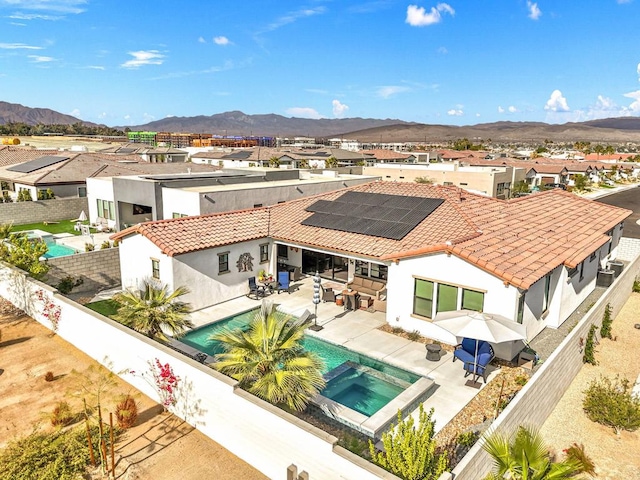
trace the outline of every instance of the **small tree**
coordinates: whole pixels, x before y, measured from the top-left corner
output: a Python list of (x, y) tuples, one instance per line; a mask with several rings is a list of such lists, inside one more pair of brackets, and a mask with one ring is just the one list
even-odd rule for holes
[(517, 196), (524, 193), (529, 193), (529, 187), (527, 183), (523, 180), (517, 182), (513, 185), (512, 190), (511, 192), (513, 196)]
[(435, 422), (432, 418), (433, 408), (427, 414), (424, 410), (424, 406), (420, 403), (418, 425), (414, 428), (414, 417), (410, 416), (403, 420), (401, 411), (398, 411), (398, 425), (382, 435), (382, 440), (385, 452), (377, 452), (373, 443), (370, 441), (370, 452), (373, 461), (382, 467), (406, 480), (435, 480), (447, 469), (447, 460), (445, 454), (436, 454), (436, 443), (434, 439)]
[(333, 156), (332, 156), (325, 160), (325, 168), (337, 168), (338, 166), (338, 160)]
[(588, 179), (585, 175), (579, 174), (574, 177), (574, 185), (575, 189), (579, 191), (583, 191), (587, 189), (588, 183)]
[(607, 338), (612, 339), (612, 334), (611, 329), (612, 323), (611, 308), (609, 302), (605, 307), (600, 332), (602, 338)]
[(618, 435), (623, 430), (634, 431), (640, 427), (640, 400), (632, 395), (631, 386), (629, 380), (625, 378), (620, 378), (618, 374), (613, 381), (609, 378), (605, 377), (592, 381), (585, 392), (585, 397), (583, 401), (583, 408), (589, 419), (595, 422), (612, 427)]
[(49, 270), (49, 266), (45, 262), (40, 262), (40, 258), (47, 252), (47, 245), (43, 242), (30, 241), (26, 236), (20, 235), (10, 235), (6, 242), (0, 243), (0, 259), (17, 267), (28, 272), (34, 279), (41, 279), (46, 275)]
[(280, 164), (280, 161), (278, 157), (274, 156), (272, 156), (269, 160), (269, 167), (274, 168), (279, 168)]

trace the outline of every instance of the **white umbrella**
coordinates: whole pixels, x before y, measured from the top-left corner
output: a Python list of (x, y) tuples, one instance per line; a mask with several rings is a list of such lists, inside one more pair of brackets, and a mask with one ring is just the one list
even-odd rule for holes
[(85, 221), (87, 220), (87, 216), (84, 210), (82, 210), (81, 213), (78, 218), (78, 221)]
[[(455, 336), (476, 339), (476, 348), (474, 359), (477, 359), (478, 347), (478, 341), (484, 341), (495, 343), (500, 343), (518, 340), (526, 340), (526, 327), (503, 316), (499, 315), (466, 310), (456, 310), (458, 311), (440, 312), (436, 314), (433, 324), (438, 326), (446, 330)], [(474, 374), (476, 374), (478, 364), (474, 364)]]

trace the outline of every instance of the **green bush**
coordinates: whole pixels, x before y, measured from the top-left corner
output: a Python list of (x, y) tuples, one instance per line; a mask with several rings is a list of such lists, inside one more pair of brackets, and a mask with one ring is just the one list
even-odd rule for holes
[(447, 459), (446, 452), (442, 454), (436, 453), (436, 443), (433, 438), (434, 434), (435, 422), (431, 418), (433, 414), (433, 409), (427, 414), (424, 410), (423, 404), (420, 404), (418, 424), (414, 427), (414, 419), (412, 415), (403, 420), (401, 411), (398, 411), (398, 427), (392, 427), (382, 435), (382, 441), (384, 448), (384, 452), (377, 452), (373, 443), (369, 442), (370, 451), (373, 462), (405, 480), (436, 480), (447, 469)]
[(598, 328), (594, 325), (591, 325), (586, 341), (584, 348), (583, 363), (589, 363), (593, 365), (597, 365), (597, 362), (595, 358), (595, 332)]
[(470, 448), (475, 444), (477, 440), (479, 435), (475, 432), (471, 431), (467, 431), (459, 434), (457, 438), (457, 443), (462, 447), (466, 448)]
[(618, 435), (622, 430), (634, 431), (640, 427), (640, 400), (632, 395), (632, 388), (628, 379), (617, 376), (613, 381), (609, 378), (605, 377), (592, 381), (585, 392), (585, 397), (583, 401), (583, 408), (589, 419), (595, 422), (612, 427)]
[(612, 321), (611, 309), (610, 304), (606, 304), (603, 316), (600, 332), (601, 338), (607, 338), (612, 339), (612, 333), (611, 331)]
[(638, 280), (634, 280), (633, 286), (632, 289), (633, 292), (638, 293), (640, 292), (640, 281)]
[(83, 283), (83, 279), (79, 277), (77, 279), (72, 276), (65, 277), (55, 286), (58, 291), (63, 294), (67, 294), (71, 292), (75, 287), (80, 285)]
[[(84, 424), (68, 430), (61, 430), (51, 433), (36, 432), (24, 438), (12, 441), (0, 453), (0, 470), (3, 478), (15, 480), (75, 480), (84, 476), (89, 460), (89, 452), (87, 444), (86, 429)], [(94, 445), (94, 451), (98, 453), (98, 442), (99, 434), (97, 425), (91, 427), (91, 435)]]
[(91, 243), (85, 243), (85, 252), (95, 251), (95, 245)]

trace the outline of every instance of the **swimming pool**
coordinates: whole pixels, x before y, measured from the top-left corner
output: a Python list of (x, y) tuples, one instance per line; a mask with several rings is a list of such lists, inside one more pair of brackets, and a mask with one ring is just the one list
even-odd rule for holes
[(41, 257), (46, 259), (72, 255), (79, 252), (75, 249), (61, 244), (57, 244), (53, 234), (45, 231), (35, 229), (33, 230), (28, 230), (16, 232), (14, 233), (26, 235), (28, 239), (35, 241), (43, 241), (47, 246), (47, 252)]
[(63, 245), (53, 243), (51, 244), (47, 243), (47, 252), (42, 256), (45, 258), (52, 258), (72, 255), (78, 252), (74, 249)]
[[(325, 388), (312, 403), (322, 406), (325, 413), (350, 426), (373, 436), (381, 428), (395, 418), (398, 408), (403, 408), (415, 402), (417, 390), (421, 394), (431, 387), (432, 381), (418, 375), (365, 355), (311, 336), (305, 335), (302, 344), (304, 348), (315, 353), (323, 360), (324, 366), (322, 372), (326, 382)], [(254, 309), (193, 330), (180, 338), (180, 342), (213, 356), (224, 351), (218, 341), (209, 340), (211, 336), (225, 329), (239, 329), (246, 330), (259, 309)], [(404, 396), (401, 406), (395, 400)], [(364, 425), (368, 422), (376, 424), (372, 427)]]

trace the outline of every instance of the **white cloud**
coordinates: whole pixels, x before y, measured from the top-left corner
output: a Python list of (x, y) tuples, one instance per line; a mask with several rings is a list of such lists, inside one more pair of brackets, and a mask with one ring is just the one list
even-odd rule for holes
[(287, 114), (293, 116), (291, 117), (304, 118), (315, 119), (319, 119), (323, 118), (315, 109), (307, 107), (291, 107), (286, 110)]
[(620, 4), (625, 4), (630, 3), (633, 1), (631, 0), (617, 0), (617, 3)]
[(155, 50), (144, 51), (140, 51), (128, 52), (134, 58), (125, 62), (120, 66), (124, 68), (136, 69), (144, 65), (161, 65), (164, 61), (165, 56), (157, 51)]
[(565, 97), (563, 97), (562, 92), (556, 89), (552, 92), (550, 97), (545, 104), (544, 109), (555, 112), (566, 112), (570, 110)]
[(381, 86), (376, 90), (376, 95), (385, 99), (386, 99), (399, 93), (407, 92), (411, 88), (404, 86)]
[(128, 114), (124, 116), (125, 121), (126, 120), (128, 120), (132, 117)]
[(638, 63), (637, 68), (637, 72), (639, 79), (640, 82), (640, 63)]
[(533, 20), (538, 20), (542, 14), (542, 13), (537, 3), (532, 2), (529, 0), (527, 0), (527, 7), (529, 11), (528, 17)]
[(105, 69), (105, 67), (104, 66), (96, 65), (90, 65), (86, 67), (83, 68), (96, 70), (100, 70), (104, 71)]
[(627, 93), (622, 96), (633, 99), (633, 102), (625, 109), (629, 112), (626, 114), (631, 115), (629, 114), (637, 115), (640, 111), (640, 90), (636, 91)]
[(145, 123), (147, 123), (156, 120), (156, 117), (152, 115), (145, 112), (143, 115), (143, 119)]
[(457, 109), (451, 109), (447, 111), (447, 114), (450, 116), (460, 116), (464, 115), (464, 111), (460, 108), (455, 108)]
[(105, 112), (103, 112), (98, 115), (99, 120), (100, 119), (102, 119), (107, 117), (107, 113)]
[(0, 49), (21, 49), (36, 50), (40, 50), (44, 48), (42, 47), (29, 45), (22, 43), (0, 43)]
[(336, 117), (342, 117), (346, 112), (349, 108), (349, 106), (342, 104), (339, 100), (335, 99), (332, 102), (333, 111), (333, 115)]
[(29, 58), (35, 63), (46, 63), (55, 61), (56, 60), (52, 57), (44, 56), (33, 55), (29, 55), (28, 58)]
[(263, 33), (273, 31), (280, 28), (284, 26), (295, 22), (300, 19), (305, 18), (316, 15), (325, 13), (326, 9), (323, 5), (319, 7), (303, 9), (287, 13), (266, 26), (262, 31), (257, 33)]
[(204, 43), (202, 44), (206, 43), (206, 41), (201, 35), (198, 39), (198, 43)]
[(70, 113), (69, 111), (69, 115), (79, 118), (81, 114), (80, 110), (76, 108), (77, 109), (73, 109)]
[(215, 44), (224, 46), (229, 44), (230, 42), (228, 38), (224, 36), (217, 36), (213, 38), (213, 40)]
[(505, 110), (502, 106), (498, 106), (498, 113), (504, 113), (505, 111)]
[(447, 48), (445, 47), (439, 47), (437, 50), (437, 52), (438, 54), (445, 55), (449, 53)]
[(427, 26), (439, 23), (442, 21), (442, 13), (447, 13), (454, 17), (456, 11), (449, 5), (445, 3), (439, 3), (436, 7), (432, 7), (428, 13), (424, 7), (419, 7), (416, 5), (409, 5), (407, 8), (407, 14), (405, 22), (412, 26)]
[[(41, 20), (54, 21), (64, 19), (66, 14), (80, 14), (86, 11), (84, 7), (88, 2), (88, 0), (0, 0), (0, 6), (5, 5), (17, 9), (17, 11), (11, 14), (8, 18), (24, 20)], [(26, 13), (28, 12), (38, 12), (36, 13)]]
[(509, 106), (508, 109), (509, 113), (515, 113), (517, 112), (517, 108), (514, 106)]

